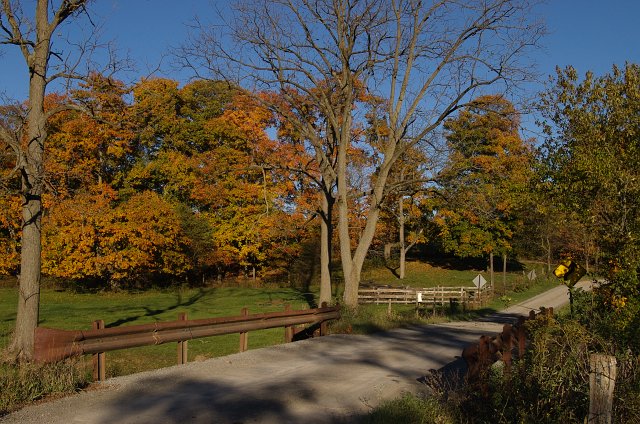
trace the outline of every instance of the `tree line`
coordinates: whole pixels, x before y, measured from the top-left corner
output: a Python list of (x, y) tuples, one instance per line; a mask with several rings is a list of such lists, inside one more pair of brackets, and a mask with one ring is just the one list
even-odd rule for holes
[[(50, 94), (45, 99), (45, 111), (70, 104), (91, 110), (91, 115), (71, 109), (58, 113), (50, 120), (44, 179), (46, 186), (42, 230), (42, 271), (48, 275), (88, 283), (120, 286), (151, 278), (179, 281), (182, 277), (236, 273), (247, 268), (276, 273), (286, 269), (291, 257), (296, 257), (314, 229), (308, 223), (313, 194), (301, 184), (289, 170), (309, 158), (304, 152), (286, 147), (276, 138), (270, 138), (265, 130), (274, 125), (273, 116), (239, 89), (222, 82), (198, 80), (179, 88), (177, 81), (151, 78), (128, 89), (120, 82), (97, 74), (68, 95)], [(16, 274), (18, 267), (20, 234), (18, 186), (13, 180), (13, 195), (3, 198), (2, 245), (7, 254), (0, 259), (0, 271)]]

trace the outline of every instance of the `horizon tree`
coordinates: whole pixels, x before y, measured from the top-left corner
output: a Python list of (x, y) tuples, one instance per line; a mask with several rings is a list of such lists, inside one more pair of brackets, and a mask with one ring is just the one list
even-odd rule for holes
[(520, 226), (519, 208), (529, 199), (526, 193), (533, 174), (533, 151), (529, 143), (518, 134), (520, 118), (512, 103), (500, 96), (489, 95), (479, 97), (466, 107), (455, 117), (448, 119), (445, 123), (446, 138), (450, 148), (450, 154), (445, 166), (438, 177), (442, 198), (434, 220), (439, 229), (440, 238), (444, 249), (462, 257), (479, 257), (488, 254), (492, 285), (494, 268), (493, 259), (495, 252), (503, 256), (503, 274), (506, 270), (506, 256), (512, 249), (513, 234)]
[[(528, 48), (536, 45), (543, 32), (543, 25), (531, 18), (536, 1), (482, 0), (462, 2), (450, 0), (431, 1), (403, 0), (392, 1), (374, 0), (262, 0), (235, 3), (227, 21), (220, 25), (208, 26), (201, 22), (197, 23), (198, 32), (178, 54), (183, 63), (196, 71), (235, 81), (252, 90), (270, 90), (278, 93), (287, 104), (286, 110), (276, 102), (267, 104), (290, 121), (306, 139), (325, 180), (337, 182), (336, 198), (340, 255), (345, 284), (343, 303), (350, 307), (356, 307), (361, 270), (374, 236), (382, 205), (389, 191), (388, 176), (397, 161), (408, 148), (426, 142), (447, 117), (477, 95), (478, 90), (500, 83), (506, 88), (529, 77), (530, 63), (521, 62)], [(388, 131), (375, 146), (368, 146), (372, 158), (366, 189), (357, 194), (350, 192), (349, 181), (350, 148), (362, 140), (353, 140), (354, 129), (366, 124), (366, 96), (384, 99), (383, 109)], [(327, 125), (325, 134), (318, 134), (318, 122), (306, 119), (305, 106), (298, 101), (300, 92), (313, 101)], [(366, 205), (363, 229), (355, 234), (350, 231), (350, 208), (353, 204)], [(326, 143), (337, 146), (337, 160), (333, 163), (326, 155)], [(316, 90), (322, 84), (328, 84), (331, 90)], [(360, 197), (354, 204), (353, 195)]]

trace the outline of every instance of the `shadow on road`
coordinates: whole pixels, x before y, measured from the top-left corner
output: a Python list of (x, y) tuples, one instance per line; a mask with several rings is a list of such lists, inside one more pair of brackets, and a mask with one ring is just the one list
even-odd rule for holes
[(474, 330), (428, 326), (418, 326), (376, 334), (372, 336), (336, 335), (273, 348), (254, 351), (249, 362), (242, 354), (220, 359), (235, 365), (221, 369), (204, 363), (190, 365), (186, 368), (174, 367), (160, 377), (148, 376), (140, 378), (133, 384), (123, 386), (116, 395), (102, 405), (100, 423), (246, 423), (322, 423), (355, 422), (383, 400), (399, 396), (403, 391), (428, 389), (421, 381), (429, 372), (439, 372), (450, 378), (460, 375), (465, 368), (460, 359), (453, 360), (465, 344), (479, 337), (479, 330)]

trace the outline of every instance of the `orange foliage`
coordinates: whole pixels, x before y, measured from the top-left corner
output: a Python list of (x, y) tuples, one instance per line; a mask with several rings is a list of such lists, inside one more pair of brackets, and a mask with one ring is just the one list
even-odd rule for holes
[(123, 202), (118, 202), (116, 192), (103, 185), (102, 190), (89, 194), (79, 195), (59, 203), (45, 219), (43, 238), (44, 255), (43, 260), (43, 271), (50, 275), (73, 279), (105, 279), (115, 282), (150, 273), (179, 275), (189, 270), (190, 266), (184, 251), (188, 242), (180, 233), (180, 222), (171, 205), (152, 192), (140, 193)]

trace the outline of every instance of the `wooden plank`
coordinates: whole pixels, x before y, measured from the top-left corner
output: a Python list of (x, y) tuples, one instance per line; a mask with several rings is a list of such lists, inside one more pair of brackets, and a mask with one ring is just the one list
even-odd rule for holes
[(600, 354), (590, 354), (590, 390), (589, 423), (606, 424), (612, 424), (612, 419), (613, 395), (616, 377), (616, 358), (612, 356)]

